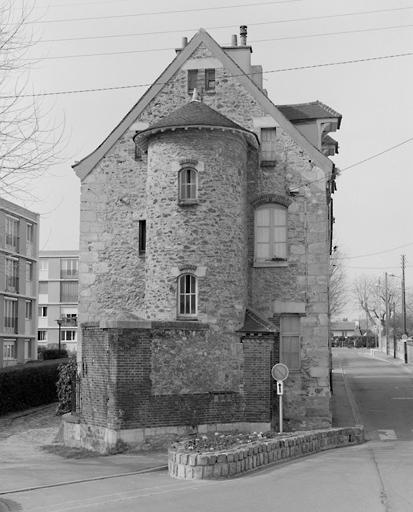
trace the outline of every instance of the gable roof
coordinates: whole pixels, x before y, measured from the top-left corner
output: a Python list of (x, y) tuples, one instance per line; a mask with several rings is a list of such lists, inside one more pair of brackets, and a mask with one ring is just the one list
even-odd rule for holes
[(202, 42), (223, 64), (225, 69), (231, 73), (246, 89), (256, 100), (267, 114), (271, 115), (278, 124), (305, 150), (318, 166), (326, 172), (331, 172), (335, 165), (308, 141), (293, 125), (276, 106), (254, 82), (218, 44), (204, 29), (200, 29), (139, 100), (99, 146), (90, 154), (72, 166), (78, 176), (83, 180), (87, 176), (118, 140), (130, 127), (150, 102), (162, 89), (198, 47)]
[(240, 132), (247, 136), (247, 141), (255, 147), (258, 147), (259, 141), (256, 134), (244, 128), (212, 108), (198, 100), (193, 100), (188, 103), (180, 107), (150, 126), (150, 127), (137, 133), (134, 137), (135, 142), (146, 146), (146, 139), (153, 134), (167, 130), (173, 130), (181, 128), (206, 128), (210, 129), (217, 128)]
[(301, 121), (306, 121), (320, 119), (337, 119), (339, 129), (342, 117), (343, 116), (331, 108), (318, 100), (316, 101), (307, 103), (286, 105), (277, 105), (277, 108), (293, 123), (297, 123)]

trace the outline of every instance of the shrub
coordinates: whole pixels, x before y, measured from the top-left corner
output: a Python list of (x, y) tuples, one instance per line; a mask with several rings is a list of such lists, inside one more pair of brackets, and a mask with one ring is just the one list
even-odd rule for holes
[(68, 356), (66, 349), (61, 349), (59, 352), (59, 349), (55, 348), (49, 348), (47, 349), (46, 349), (42, 352), (43, 360), (52, 360), (64, 358), (67, 358)]
[(56, 388), (56, 384), (58, 376), (58, 368), (59, 362), (55, 361), (45, 361), (24, 365), (20, 365), (12, 367), (4, 368), (0, 370), (0, 415), (54, 402), (57, 398)]
[(76, 359), (72, 358), (69, 361), (59, 364), (58, 369), (57, 394), (59, 402), (56, 413), (61, 414), (71, 412), (72, 408), (73, 395), (75, 391), (77, 368)]

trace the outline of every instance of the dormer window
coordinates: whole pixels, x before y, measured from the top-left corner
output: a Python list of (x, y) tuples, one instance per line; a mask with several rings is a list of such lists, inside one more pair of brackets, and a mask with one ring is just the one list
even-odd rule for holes
[(261, 162), (276, 162), (276, 128), (261, 128)]
[(179, 202), (181, 204), (193, 204), (197, 202), (198, 194), (198, 174), (196, 170), (191, 167), (185, 167), (179, 171), (178, 178)]
[(205, 69), (205, 91), (214, 91), (216, 82), (215, 81), (215, 69)]
[(190, 69), (192, 70), (188, 70), (187, 81), (187, 89), (188, 93), (192, 94), (194, 90), (198, 88), (198, 83), (197, 85), (198, 79), (198, 70), (196, 69)]

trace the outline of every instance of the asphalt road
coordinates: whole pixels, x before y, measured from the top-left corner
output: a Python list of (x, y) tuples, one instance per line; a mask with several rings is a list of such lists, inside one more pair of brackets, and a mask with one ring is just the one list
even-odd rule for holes
[[(253, 473), (237, 479), (221, 481), (181, 481), (170, 479), (165, 471), (160, 472), (85, 482), (24, 492), (0, 495), (5, 510), (39, 512), (133, 512), (162, 512), (246, 511), (327, 512), (413, 512), (413, 487), (410, 482), (413, 471), (413, 374), (400, 364), (372, 358), (369, 354), (347, 349), (337, 349), (334, 354), (335, 378), (341, 403), (336, 403), (336, 423), (344, 422), (365, 423), (370, 441), (364, 445), (333, 450)], [(348, 400), (341, 392), (347, 390)]]

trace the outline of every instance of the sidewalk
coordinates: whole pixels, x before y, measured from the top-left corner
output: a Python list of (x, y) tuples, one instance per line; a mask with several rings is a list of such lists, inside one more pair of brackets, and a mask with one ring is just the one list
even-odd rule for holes
[(381, 351), (377, 349), (366, 349), (359, 353), (365, 357), (369, 357), (379, 359), (393, 365), (398, 366), (405, 371), (409, 373), (413, 373), (413, 363), (405, 363), (400, 359), (388, 355)]
[[(61, 419), (54, 415), (55, 404), (51, 405), (0, 417), (0, 495), (14, 490), (56, 485), (82, 480), (94, 480), (126, 474), (151, 471), (165, 468), (167, 463), (167, 454), (163, 452), (151, 452), (139, 454), (122, 454), (107, 456), (97, 456), (86, 453), (73, 453), (81, 458), (65, 458), (53, 453), (56, 447), (55, 441)], [(45, 452), (45, 447), (50, 449), (51, 453)]]

